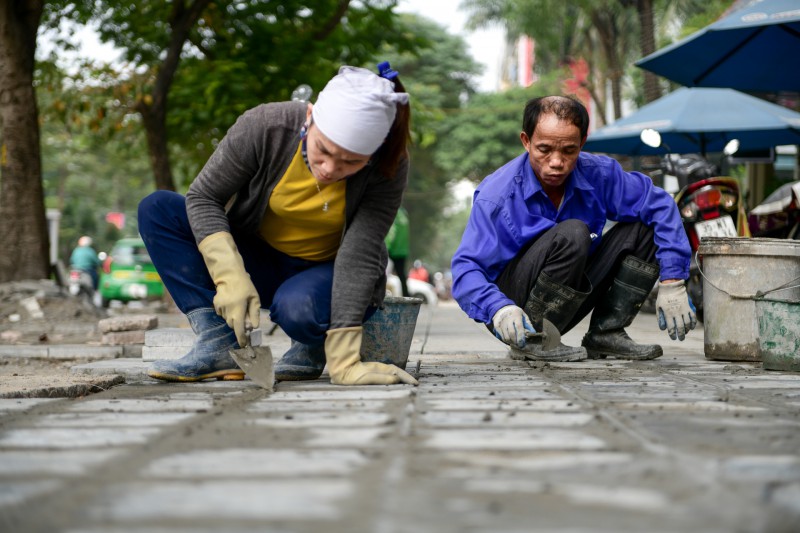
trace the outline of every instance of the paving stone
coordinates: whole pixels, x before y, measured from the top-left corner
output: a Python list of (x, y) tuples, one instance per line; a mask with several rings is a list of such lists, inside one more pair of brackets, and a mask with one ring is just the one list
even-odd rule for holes
[(248, 412), (255, 413), (261, 413), (284, 412), (292, 413), (301, 412), (315, 412), (329, 410), (336, 410), (342, 412), (352, 410), (356, 410), (360, 412), (367, 411), (377, 411), (382, 412), (386, 410), (388, 401), (363, 400), (301, 400), (299, 399), (275, 401), (271, 399), (256, 401), (247, 408)]
[(142, 347), (142, 361), (147, 362), (152, 362), (158, 360), (174, 360), (179, 359), (188, 353), (191, 348), (191, 345), (187, 347), (163, 346), (152, 346), (146, 345)]
[(448, 400), (426, 399), (424, 405), (427, 410), (437, 410), (454, 411), (465, 410), (469, 411), (478, 410), (505, 411), (540, 411), (563, 412), (577, 411), (583, 409), (579, 403), (569, 400), (527, 399), (484, 399), (466, 400), (454, 399)]
[(345, 410), (341, 412), (331, 411), (307, 412), (301, 412), (290, 414), (285, 414), (279, 417), (258, 419), (254, 423), (259, 426), (278, 428), (298, 428), (345, 427), (367, 427), (387, 425), (395, 423), (395, 418), (386, 413), (349, 411)]
[(192, 346), (196, 337), (195, 333), (189, 328), (160, 328), (148, 330), (145, 334), (145, 344), (149, 347), (177, 347), (188, 348)]
[(109, 332), (102, 335), (101, 343), (105, 345), (109, 345), (113, 346), (131, 344), (143, 344), (145, 339), (145, 331), (121, 331), (119, 332)]
[(141, 314), (139, 315), (125, 315), (103, 319), (98, 322), (98, 327), (101, 333), (120, 332), (142, 330), (150, 330), (157, 327), (159, 318), (155, 315), (147, 315)]
[(489, 387), (484, 389), (473, 388), (452, 390), (448, 389), (435, 392), (431, 391), (420, 391), (420, 397), (425, 398), (432, 395), (438, 400), (482, 400), (491, 399), (500, 401), (509, 400), (544, 400), (548, 399), (552, 400), (559, 399), (559, 395), (548, 392), (543, 389), (520, 389), (493, 388)]
[(86, 474), (91, 468), (108, 461), (120, 455), (121, 450), (93, 450), (89, 451), (51, 450), (0, 451), (0, 476), (12, 476), (46, 474), (69, 476)]
[(769, 455), (759, 456), (741, 456), (722, 460), (723, 475), (729, 479), (740, 480), (752, 480), (775, 481), (780, 480), (791, 481), (800, 479), (800, 457), (791, 455)]
[(308, 476), (348, 476), (369, 462), (366, 456), (357, 450), (281, 449), (265, 449), (230, 448), (219, 450), (197, 450), (182, 454), (168, 456), (151, 462), (143, 471), (143, 476), (157, 478), (234, 478), (292, 477), (297, 478)]
[(70, 372), (79, 375), (103, 376), (114, 375), (120, 375), (125, 377), (126, 381), (139, 381), (152, 379), (145, 374), (149, 365), (140, 358), (122, 358), (75, 365), (70, 367)]
[(755, 413), (767, 411), (767, 409), (763, 407), (748, 406), (729, 402), (717, 401), (684, 401), (680, 397), (675, 401), (670, 402), (660, 401), (651, 401), (621, 402), (613, 404), (616, 409), (642, 409), (664, 411), (709, 411), (732, 412), (744, 412)]
[(43, 404), (58, 401), (61, 399), (51, 398), (0, 398), (0, 413), (6, 413), (24, 411)]
[(117, 412), (203, 412), (212, 407), (213, 401), (208, 397), (207, 399), (109, 399), (91, 399), (78, 402), (69, 407), (71, 411), (84, 412), (96, 412), (100, 411)]
[(581, 470), (595, 466), (612, 465), (619, 465), (633, 462), (636, 458), (633, 454), (617, 452), (569, 451), (544, 451), (538, 450), (534, 452), (516, 452), (512, 454), (507, 451), (500, 452), (490, 451), (484, 451), (478, 454), (471, 451), (467, 452), (452, 451), (445, 454), (446, 463), (464, 465), (468, 468), (462, 468), (447, 466), (447, 475), (453, 477), (474, 477), (476, 468), (494, 470), (527, 471), (566, 470), (574, 469)]
[(622, 508), (642, 512), (669, 512), (673, 507), (669, 498), (661, 492), (641, 487), (600, 486), (573, 484), (558, 484), (546, 483), (534, 480), (473, 479), (465, 481), (465, 489), (477, 492), (510, 493), (526, 493), (559, 495), (578, 505), (596, 505), (605, 507)]
[(147, 428), (114, 428), (110, 429), (100, 428), (49, 428), (13, 429), (0, 434), (0, 447), (13, 448), (42, 448), (63, 449), (101, 447), (144, 443), (161, 430), (157, 428), (145, 427)]
[(92, 360), (122, 358), (123, 354), (123, 350), (121, 346), (71, 345), (63, 344), (65, 345), (54, 345), (49, 348), (48, 354), (48, 358), (61, 360), (84, 359)]
[(605, 448), (606, 444), (599, 438), (575, 431), (560, 429), (505, 429), (489, 428), (485, 429), (438, 429), (434, 431), (420, 431), (419, 434), (428, 437), (423, 446), (430, 448), (449, 450), (529, 450), (533, 449), (542, 450), (599, 450)]
[(309, 430), (309, 435), (303, 443), (305, 446), (327, 448), (369, 448), (377, 446), (380, 440), (390, 434), (393, 430), (383, 427), (372, 428), (357, 427), (353, 428), (313, 428)]
[(418, 420), (422, 423), (432, 427), (487, 426), (512, 427), (574, 427), (586, 425), (594, 419), (594, 415), (582, 413), (558, 413), (527, 411), (449, 411), (438, 410), (419, 413)]
[(56, 491), (61, 487), (62, 483), (55, 480), (40, 480), (38, 481), (4, 482), (0, 482), (0, 508), (5, 507), (18, 505), (29, 498)]
[(33, 426), (52, 427), (126, 427), (153, 426), (164, 426), (178, 424), (196, 415), (188, 413), (142, 413), (117, 412), (113, 413), (63, 413), (46, 415), (38, 418), (34, 421)]
[(107, 346), (80, 344), (56, 344), (52, 345), (0, 345), (0, 358), (24, 358), (64, 360), (81, 359), (96, 360), (122, 357), (123, 349), (119, 346)]
[(389, 400), (410, 398), (414, 390), (413, 388), (406, 386), (399, 385), (395, 386), (364, 388), (338, 386), (329, 386), (329, 390), (315, 391), (276, 391), (270, 396), (271, 400), (290, 400), (294, 399), (307, 400), (325, 400), (329, 399), (342, 400)]
[(334, 520), (340, 518), (341, 512), (337, 505), (339, 501), (350, 497), (353, 491), (352, 481), (320, 478), (309, 478), (302, 480), (232, 480), (144, 483), (129, 483), (111, 487), (104, 494), (89, 510), (89, 516), (95, 520), (142, 523), (144, 517), (151, 522), (182, 519), (194, 521), (231, 519), (235, 521), (246, 520), (258, 521), (269, 520)]
[[(147, 527), (127, 526), (103, 526), (98, 528), (89, 527), (77, 529), (67, 529), (62, 533), (220, 533), (220, 528), (211, 526), (203, 527), (199, 527), (195, 526), (184, 528), (145, 526)], [(264, 526), (253, 526), (251, 527), (231, 525), (229, 520), (224, 529), (224, 533), (265, 533)], [(269, 533), (296, 533), (296, 530), (286, 529), (275, 527), (270, 523)]]

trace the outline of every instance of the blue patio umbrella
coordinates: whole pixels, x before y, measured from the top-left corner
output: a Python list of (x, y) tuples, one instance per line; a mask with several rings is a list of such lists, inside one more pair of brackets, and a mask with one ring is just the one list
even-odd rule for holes
[(586, 151), (633, 155), (656, 155), (665, 153), (665, 147), (653, 148), (646, 145), (640, 140), (640, 131), (649, 128), (657, 130), (672, 153), (694, 153), (721, 152), (729, 140), (736, 139), (740, 140), (740, 150), (754, 150), (789, 144), (800, 144), (800, 113), (732, 89), (694, 88), (683, 87), (645, 106), (632, 114), (590, 134), (583, 149)]
[(755, 92), (800, 91), (800, 69), (797, 64), (800, 53), (800, 0), (754, 0), (725, 17), (684, 39), (635, 62), (637, 66), (689, 87), (722, 87)]

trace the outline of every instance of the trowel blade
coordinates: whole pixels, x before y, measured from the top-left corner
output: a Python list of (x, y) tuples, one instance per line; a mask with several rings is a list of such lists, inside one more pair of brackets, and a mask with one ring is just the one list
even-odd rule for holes
[(273, 390), (275, 382), (273, 360), (271, 350), (268, 346), (261, 346), (261, 330), (256, 329), (248, 331), (249, 345), (242, 348), (229, 350), (230, 355), (239, 366), (251, 380), (263, 388), (269, 391)]
[(560, 332), (559, 331), (552, 322), (547, 319), (543, 319), (542, 331), (537, 333), (526, 332), (526, 339), (531, 340), (540, 340), (541, 344), (543, 350), (550, 350), (556, 347), (560, 344), (561, 340)]

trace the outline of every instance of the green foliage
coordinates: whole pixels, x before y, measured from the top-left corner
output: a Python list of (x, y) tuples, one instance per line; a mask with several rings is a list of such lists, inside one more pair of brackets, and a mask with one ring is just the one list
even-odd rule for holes
[(477, 182), (523, 151), (519, 135), (522, 129), (522, 115), (526, 102), (533, 97), (555, 94), (562, 94), (561, 84), (564, 74), (556, 71), (541, 79), (531, 87), (511, 89), (502, 93), (488, 94), (478, 94), (471, 98), (461, 111), (448, 117), (442, 125), (443, 138), (435, 154), (435, 161), (454, 179), (466, 178)]
[(427, 19), (413, 15), (402, 15), (399, 21), (402, 34), (410, 36), (398, 45), (384, 46), (373, 61), (389, 60), (393, 68), (400, 73), (400, 78), (409, 94), (412, 108), (412, 132), (411, 163), (408, 187), (404, 199), (404, 204), (409, 214), (411, 255), (428, 261), (437, 253), (441, 214), (449, 202), (448, 185), (455, 177), (438, 166), (434, 159), (442, 140), (442, 125), (447, 116), (461, 112), (461, 100), (474, 93), (471, 78), (480, 72), (480, 68), (467, 53), (467, 46), (462, 37), (450, 35), (441, 26)]
[[(36, 74), (37, 93), (41, 127), (42, 174), (46, 208), (60, 210), (59, 257), (66, 262), (80, 235), (90, 235), (95, 239), (95, 249), (108, 251), (113, 243), (124, 234), (137, 235), (136, 210), (139, 200), (152, 190), (152, 179), (143, 132), (135, 116), (125, 115), (115, 97), (115, 72), (86, 62), (71, 76), (58, 68), (54, 61), (45, 60), (38, 63)], [(127, 218), (124, 233), (105, 221), (107, 212), (123, 212)]]

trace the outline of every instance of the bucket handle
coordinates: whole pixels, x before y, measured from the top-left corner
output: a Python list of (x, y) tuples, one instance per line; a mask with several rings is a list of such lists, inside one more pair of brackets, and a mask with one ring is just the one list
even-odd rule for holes
[(800, 281), (800, 276), (797, 277), (775, 288), (765, 291), (758, 291), (754, 294), (750, 295), (733, 294), (717, 286), (704, 274), (700, 265), (699, 256), (699, 249), (695, 253), (695, 260), (698, 270), (701, 275), (711, 286), (720, 291), (735, 299), (752, 299), (761, 298), (770, 293), (782, 291), (800, 287), (800, 284), (790, 285), (791, 284)]

